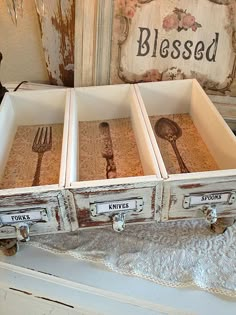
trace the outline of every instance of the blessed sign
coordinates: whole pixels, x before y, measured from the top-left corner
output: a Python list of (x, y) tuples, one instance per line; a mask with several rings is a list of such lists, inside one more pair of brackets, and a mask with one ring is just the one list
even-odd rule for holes
[(114, 13), (111, 70), (111, 84), (123, 82), (129, 83), (155, 81), (191, 78), (196, 78), (207, 91), (223, 94), (230, 92), (235, 74), (235, 63), (236, 43), (234, 30), (235, 26), (235, 15), (233, 1), (227, 0), (170, 0), (116, 0), (115, 4)]
[(155, 34), (153, 43), (150, 43), (151, 31), (149, 28), (139, 27), (140, 31), (140, 36), (138, 40), (138, 49), (137, 56), (147, 56), (151, 53), (151, 57), (158, 57), (164, 58), (168, 58), (177, 59), (182, 58), (188, 60), (192, 58), (196, 60), (201, 60), (205, 57), (206, 60), (210, 62), (216, 62), (216, 57), (218, 45), (219, 37), (219, 33), (215, 33), (215, 37), (209, 46), (202, 41), (198, 41), (194, 46), (193, 40), (187, 40), (186, 42), (182, 42), (178, 39), (171, 42), (167, 39), (163, 39), (159, 44), (159, 50), (158, 47), (158, 29), (154, 29)]

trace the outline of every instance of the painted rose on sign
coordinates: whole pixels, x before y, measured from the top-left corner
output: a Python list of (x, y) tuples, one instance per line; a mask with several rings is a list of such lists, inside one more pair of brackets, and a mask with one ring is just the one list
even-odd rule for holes
[(157, 69), (152, 69), (150, 70), (149, 70), (143, 75), (141, 80), (145, 82), (150, 82), (161, 81), (162, 75)]
[(202, 25), (197, 22), (196, 21), (195, 17), (189, 13), (186, 12), (186, 10), (175, 8), (172, 14), (167, 15), (164, 19), (163, 22), (163, 27), (167, 32), (175, 29), (179, 32), (183, 30), (188, 31), (186, 30), (190, 29), (195, 32), (198, 28), (202, 27)]
[(119, 10), (118, 14), (121, 16), (125, 16), (126, 18), (131, 19), (133, 18), (136, 12), (136, 9), (141, 6), (138, 4), (138, 0), (118, 0), (118, 6)]

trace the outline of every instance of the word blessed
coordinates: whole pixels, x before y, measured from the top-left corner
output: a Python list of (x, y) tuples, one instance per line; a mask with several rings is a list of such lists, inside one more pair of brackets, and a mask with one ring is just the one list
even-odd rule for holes
[(151, 32), (149, 28), (139, 27), (139, 32), (138, 47), (137, 56), (146, 56), (151, 54), (151, 57), (157, 57), (158, 51), (161, 58), (165, 58), (170, 57), (173, 59), (177, 59), (181, 57), (186, 60), (190, 59), (193, 55), (194, 60), (201, 60), (205, 57), (207, 61), (212, 62), (216, 62), (216, 57), (219, 39), (219, 33), (215, 33), (215, 37), (211, 40), (209, 44), (204, 43), (203, 41), (199, 41), (194, 44), (194, 41), (188, 40), (185, 42), (181, 42), (180, 40), (176, 39), (171, 42), (171, 41), (167, 39), (163, 39), (159, 44), (158, 39), (158, 29), (154, 29), (154, 36), (151, 36)]

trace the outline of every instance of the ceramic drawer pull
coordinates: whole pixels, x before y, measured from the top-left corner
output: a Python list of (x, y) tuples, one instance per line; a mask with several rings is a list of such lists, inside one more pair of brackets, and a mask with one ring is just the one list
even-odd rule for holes
[(202, 210), (205, 217), (205, 219), (208, 223), (212, 224), (216, 223), (217, 219), (217, 211), (216, 206), (204, 206)]
[(112, 216), (112, 226), (114, 231), (118, 232), (122, 232), (125, 228), (125, 213), (119, 213)]
[(95, 217), (98, 216), (103, 215), (111, 217), (112, 221), (112, 224), (114, 231), (119, 232), (123, 231), (125, 227), (125, 214), (129, 212), (133, 212), (138, 213), (142, 212), (143, 208), (143, 200), (142, 198), (139, 198), (135, 199), (125, 200), (119, 201), (103, 202), (91, 203), (90, 206), (90, 210), (91, 216)]

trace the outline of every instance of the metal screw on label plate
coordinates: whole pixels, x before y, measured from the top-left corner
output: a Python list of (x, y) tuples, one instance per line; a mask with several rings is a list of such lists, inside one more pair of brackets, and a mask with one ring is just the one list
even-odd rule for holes
[(229, 197), (229, 202), (227, 203), (232, 204), (236, 201), (236, 192), (232, 192), (230, 198)]
[(190, 197), (191, 196), (188, 195), (184, 196), (183, 207), (184, 209), (188, 209), (190, 206)]
[(95, 204), (90, 204), (90, 212), (93, 217), (95, 217), (97, 215), (96, 204), (94, 203)]
[(137, 212), (142, 212), (143, 211), (144, 201), (141, 199), (136, 201), (137, 207), (136, 213)]

